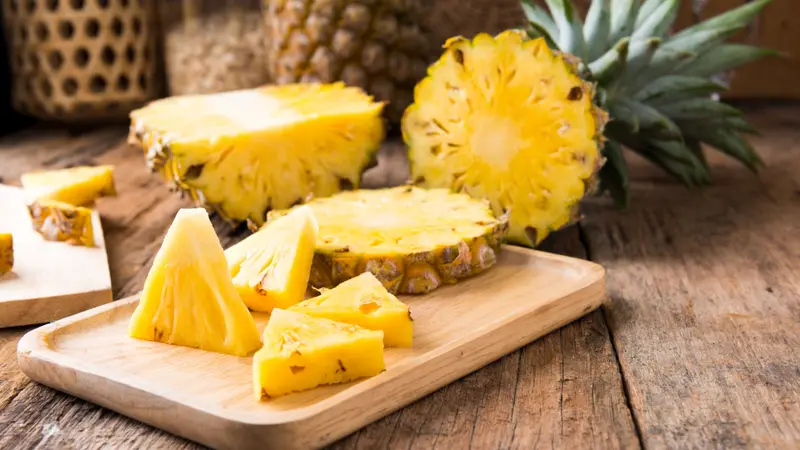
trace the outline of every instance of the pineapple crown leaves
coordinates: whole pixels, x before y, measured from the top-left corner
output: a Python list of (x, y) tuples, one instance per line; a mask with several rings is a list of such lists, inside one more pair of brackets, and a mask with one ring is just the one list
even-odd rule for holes
[(716, 100), (728, 87), (714, 80), (722, 73), (766, 56), (776, 56), (778, 52), (753, 46), (725, 42), (737, 32), (748, 25), (771, 0), (756, 0), (674, 33), (671, 31), (678, 14), (680, 0), (593, 0), (583, 21), (569, 0), (544, 0), (546, 8), (530, 0), (522, 0), (522, 6), (530, 26), (525, 30), (531, 38), (544, 38), (551, 48), (576, 56), (581, 60), (579, 72), (596, 85), (596, 102), (610, 113), (611, 119), (603, 131), (606, 138), (602, 151), (606, 161), (600, 172), (600, 193), (609, 192), (619, 207), (627, 206), (630, 199), (628, 169), (623, 154), (623, 146), (635, 152), (689, 186), (703, 186), (712, 182), (702, 148), (703, 143), (733, 158), (756, 173), (763, 162), (742, 134), (756, 134), (738, 109)]

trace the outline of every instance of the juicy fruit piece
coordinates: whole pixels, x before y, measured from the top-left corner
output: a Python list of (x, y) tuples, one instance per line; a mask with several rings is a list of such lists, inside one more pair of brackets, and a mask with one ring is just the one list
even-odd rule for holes
[(188, 193), (197, 204), (208, 207), (233, 223), (250, 220), (257, 225), (264, 224), (266, 212), (274, 208), (286, 208), (299, 203), (310, 196), (327, 196), (343, 189), (358, 188), (362, 172), (373, 161), (384, 135), (381, 113), (383, 106), (356, 88), (335, 83), (274, 86), (212, 94), (172, 97), (155, 101), (131, 113), (132, 124), (129, 140), (143, 147), (148, 166), (180, 191)]
[(328, 290), (323, 290), (320, 295), (292, 306), (288, 310), (313, 316), (356, 325), (369, 329), (384, 331), (384, 346), (389, 347), (411, 347), (413, 340), (413, 323), (409, 307), (400, 301), (393, 295), (369, 272), (365, 272)]
[(310, 389), (321, 385), (341, 383), (376, 375), (385, 370), (383, 354), (383, 336), (382, 332), (280, 309), (274, 309), (263, 334), (264, 345), (253, 357), (253, 385), (256, 398), (261, 400)]
[(62, 202), (50, 200), (37, 200), (28, 205), (28, 209), (34, 230), (38, 232), (47, 241), (62, 241), (72, 245), (90, 247), (94, 246), (94, 238), (92, 216), (92, 211), (88, 208), (76, 206)]
[(55, 170), (25, 173), (21, 176), (20, 181), (23, 186), (28, 203), (38, 200), (52, 200), (76, 206), (84, 206), (91, 205), (97, 198), (107, 196), (116, 196), (116, 190), (113, 175), (113, 166), (107, 165), (100, 166), (84, 166)]
[[(429, 292), (444, 284), (450, 284), (483, 271), (495, 264), (502, 241), (508, 230), (507, 218), (495, 217), (488, 205), (465, 194), (452, 193), (445, 189), (428, 190), (409, 186), (391, 188), (343, 192), (327, 198), (316, 198), (305, 205), (312, 208), (319, 224), (319, 231), (309, 282), (315, 288), (331, 288), (368, 270), (392, 293), (420, 294)], [(269, 214), (270, 219), (284, 215), (288, 211), (274, 211)]]
[(129, 322), (129, 335), (134, 338), (241, 356), (249, 355), (261, 346), (260, 337), (253, 318), (239, 297), (229, 277), (225, 256), (206, 211), (200, 208), (185, 208), (178, 211), (153, 262), (144, 285), (140, 300)]
[(9, 233), (0, 233), (0, 275), (11, 271), (13, 267), (14, 263), (13, 235)]
[(568, 57), (550, 51), (544, 39), (527, 40), (521, 33), (508, 31), (493, 37), (481, 33), (472, 40), (454, 38), (448, 41), (442, 58), (430, 67), (427, 77), (416, 87), (414, 104), (407, 109), (402, 126), (404, 138), (409, 147), (412, 182), (430, 188), (446, 188), (489, 200), (496, 215), (510, 210), (509, 241), (530, 246), (538, 244), (552, 231), (561, 228), (576, 220), (580, 198), (593, 190), (595, 175), (603, 163), (600, 150), (605, 114), (593, 104), (593, 86), (579, 78)]
[(275, 307), (286, 308), (303, 300), (306, 291), (318, 230), (318, 226), (312, 210), (306, 206), (295, 210), (290, 214), (268, 224), (252, 235), (225, 251), (233, 284), (244, 302), (250, 310), (269, 312)]

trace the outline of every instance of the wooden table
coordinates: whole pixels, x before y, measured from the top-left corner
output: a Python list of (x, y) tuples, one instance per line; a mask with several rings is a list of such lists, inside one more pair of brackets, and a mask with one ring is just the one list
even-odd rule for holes
[[(800, 448), (800, 106), (747, 106), (748, 117), (764, 134), (753, 140), (768, 165), (759, 177), (716, 155), (711, 158), (716, 185), (702, 191), (689, 191), (650, 166), (632, 158), (633, 204), (627, 211), (616, 210), (604, 198), (588, 201), (582, 226), (563, 231), (544, 244), (546, 249), (586, 257), (606, 265), (610, 298), (601, 310), (545, 337), (371, 425), (333, 445), (341, 449), (406, 448), (478, 449), (589, 448)], [(138, 292), (162, 237), (179, 207), (188, 205), (146, 170), (140, 152), (124, 144), (124, 126), (77, 133), (36, 128), (0, 139), (0, 178), (13, 185), (24, 170), (99, 163), (115, 165), (119, 197), (103, 200), (101, 204), (116, 299)], [(18, 369), (15, 357), (16, 342), (29, 328), (0, 330), (0, 448), (194, 448), (194, 444), (29, 381)], [(399, 144), (386, 147), (379, 166), (366, 176), (371, 187), (404, 181), (406, 167)], [(215, 227), (226, 245), (243, 237), (217, 220)]]

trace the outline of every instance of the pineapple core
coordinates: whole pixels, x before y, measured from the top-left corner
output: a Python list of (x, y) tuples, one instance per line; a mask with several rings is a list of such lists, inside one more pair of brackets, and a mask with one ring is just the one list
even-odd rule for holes
[(10, 233), (0, 233), (0, 275), (11, 271), (14, 264), (13, 237)]
[(90, 205), (97, 197), (117, 195), (113, 178), (113, 166), (105, 165), (95, 167), (83, 166), (58, 170), (27, 173), (21, 176), (20, 181), (23, 186), (28, 203), (38, 200), (49, 200), (58, 201), (76, 206), (83, 206)]
[(254, 320), (237, 293), (229, 276), (224, 253), (206, 211), (201, 208), (184, 208), (178, 212), (164, 239), (146, 279), (140, 301), (130, 320), (128, 333), (134, 338), (241, 356), (249, 355), (260, 347), (260, 337)]
[(383, 354), (383, 333), (354, 325), (342, 323), (276, 308), (272, 313), (264, 333), (264, 346), (254, 355), (253, 366), (254, 392), (259, 400), (313, 388), (320, 385), (341, 383), (376, 375), (385, 370)]
[(275, 308), (286, 308), (303, 300), (305, 294), (314, 253), (318, 229), (316, 219), (311, 208), (305, 205), (287, 215), (269, 223), (252, 235), (230, 248), (225, 252), (229, 265), (230, 276), (243, 301), (251, 310), (268, 312)]
[(395, 296), (388, 292), (381, 282), (371, 272), (365, 272), (348, 280), (329, 290), (323, 290), (319, 296), (302, 302), (291, 307), (289, 311), (298, 312), (313, 316), (356, 325), (369, 329), (384, 331), (384, 346), (389, 347), (412, 347), (413, 323), (408, 306), (398, 300)]

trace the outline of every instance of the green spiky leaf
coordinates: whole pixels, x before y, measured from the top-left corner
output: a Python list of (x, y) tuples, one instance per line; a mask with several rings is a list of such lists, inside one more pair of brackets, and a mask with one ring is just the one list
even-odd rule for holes
[(617, 77), (617, 75), (623, 72), (628, 58), (628, 39), (626, 38), (621, 40), (612, 48), (602, 56), (588, 66), (590, 71), (595, 81), (604, 84)]
[(549, 37), (558, 36), (558, 28), (546, 10), (532, 2), (532, 0), (526, 0), (522, 2), (522, 7), (528, 21), (537, 25), (537, 28), (544, 29)]
[(635, 25), (637, 12), (636, 8), (637, 0), (611, 0), (610, 35), (610, 42), (615, 42), (622, 38), (631, 36)]
[(637, 14), (635, 23), (635, 27), (638, 28), (649, 18), (658, 7), (662, 4), (663, 0), (644, 0)]
[(637, 23), (636, 28), (632, 36), (633, 39), (655, 37), (663, 37), (669, 30), (676, 18), (680, 4), (679, 0), (662, 0), (662, 3), (655, 8), (652, 13), (647, 16), (641, 23)]
[(691, 138), (705, 143), (715, 148), (725, 154), (737, 160), (746, 166), (752, 171), (756, 172), (762, 164), (762, 161), (750, 144), (734, 130), (717, 128), (693, 127), (688, 127), (683, 131)]
[(651, 107), (631, 99), (618, 99), (608, 103), (608, 108), (611, 115), (614, 119), (614, 125), (609, 124), (611, 128), (625, 125), (631, 133), (647, 132), (665, 139), (680, 139), (681, 135), (680, 130), (674, 122), (670, 118)]
[(742, 115), (741, 111), (733, 107), (722, 102), (716, 101), (710, 98), (692, 98), (684, 101), (680, 101), (661, 106), (658, 111), (674, 120), (683, 119), (683, 120), (692, 119), (701, 119), (709, 117), (717, 117), (740, 116)]
[(561, 50), (575, 55), (581, 58), (585, 58), (586, 52), (586, 44), (583, 37), (582, 22), (574, 10), (570, 0), (545, 0), (555, 23), (559, 31), (557, 37), (553, 36), (556, 40)]
[(673, 35), (675, 39), (680, 39), (692, 34), (699, 32), (719, 29), (736, 30), (747, 26), (756, 16), (771, 0), (759, 0), (747, 3), (743, 5), (687, 28)]
[(609, 46), (610, 18), (610, 13), (607, 0), (593, 0), (586, 17), (586, 23), (584, 29), (584, 38), (587, 44), (587, 61), (592, 62), (602, 55)]
[(724, 44), (707, 51), (682, 67), (679, 72), (685, 75), (689, 75), (697, 77), (709, 77), (765, 57), (781, 55), (776, 51), (747, 45), (737, 44)]
[(627, 166), (621, 146), (613, 141), (608, 141), (604, 147), (603, 154), (606, 158), (606, 162), (601, 169), (600, 174), (600, 180), (601, 180), (599, 193), (608, 191), (617, 206), (623, 208), (628, 206), (630, 198), (629, 179)]

